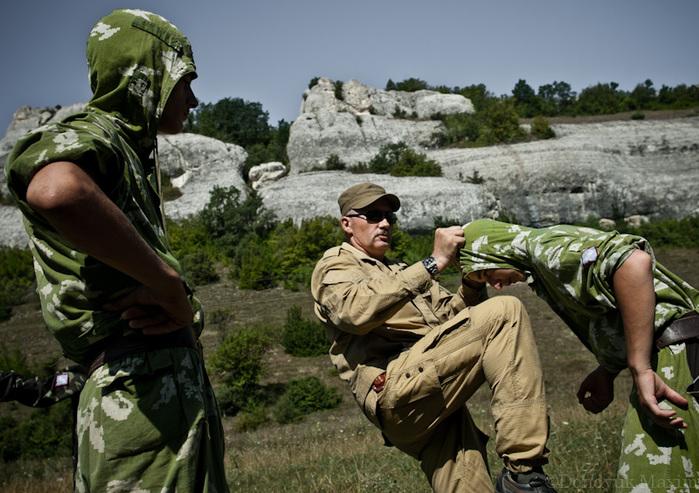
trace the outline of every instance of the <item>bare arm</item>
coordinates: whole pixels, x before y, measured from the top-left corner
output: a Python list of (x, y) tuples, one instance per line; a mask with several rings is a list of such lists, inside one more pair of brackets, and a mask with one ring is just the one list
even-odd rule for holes
[[(182, 281), (176, 271), (166, 264), (140, 236), (123, 213), (104, 193), (88, 174), (76, 164), (69, 162), (56, 162), (43, 167), (31, 180), (26, 193), (27, 203), (47, 220), (64, 238), (78, 249), (137, 280), (143, 285), (143, 289), (138, 289), (123, 303), (116, 303), (112, 308), (125, 310), (123, 317), (132, 321), (132, 327), (144, 329), (144, 333), (168, 332), (191, 323), (193, 315)], [(137, 308), (129, 311), (134, 305), (154, 305), (160, 307), (163, 313), (146, 315), (144, 311)]]
[(622, 317), (627, 350), (628, 365), (638, 392), (640, 403), (657, 424), (666, 427), (682, 428), (687, 426), (681, 418), (676, 416), (674, 411), (660, 408), (657, 403), (665, 399), (685, 409), (688, 403), (682, 396), (668, 386), (651, 368), (651, 353), (654, 332), (655, 296), (652, 271), (652, 259), (647, 253), (638, 250), (633, 252), (613, 275), (613, 286), (618, 308)]

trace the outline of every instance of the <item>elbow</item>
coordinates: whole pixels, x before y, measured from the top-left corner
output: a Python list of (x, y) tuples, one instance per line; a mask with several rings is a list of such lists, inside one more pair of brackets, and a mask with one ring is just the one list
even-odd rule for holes
[(624, 265), (628, 264), (632, 268), (636, 269), (640, 271), (651, 271), (653, 262), (651, 256), (647, 252), (640, 250), (635, 250), (624, 263)]
[(81, 206), (90, 202), (90, 198), (94, 191), (95, 185), (86, 173), (76, 165), (72, 163), (52, 163), (41, 169), (30, 181), (26, 194), (26, 200), (30, 207), (41, 213), (49, 213)]

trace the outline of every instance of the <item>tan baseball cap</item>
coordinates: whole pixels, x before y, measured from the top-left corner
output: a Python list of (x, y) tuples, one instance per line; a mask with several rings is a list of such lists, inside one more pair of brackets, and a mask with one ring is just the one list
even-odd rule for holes
[(386, 198), (394, 212), (400, 208), (400, 201), (396, 195), (386, 193), (385, 189), (378, 185), (369, 182), (357, 184), (351, 187), (342, 192), (338, 199), (341, 215), (345, 215), (352, 210), (362, 209), (372, 204), (382, 198)]

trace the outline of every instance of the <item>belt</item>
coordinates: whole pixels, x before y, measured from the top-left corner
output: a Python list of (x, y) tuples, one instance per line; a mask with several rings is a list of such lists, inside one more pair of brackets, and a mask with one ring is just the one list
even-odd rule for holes
[(187, 326), (172, 332), (162, 335), (148, 336), (138, 333), (117, 336), (107, 339), (103, 345), (107, 347), (92, 357), (90, 365), (88, 367), (88, 375), (90, 375), (98, 368), (106, 363), (135, 353), (146, 352), (157, 350), (177, 347), (196, 348), (196, 342), (191, 327)]
[(690, 339), (699, 337), (699, 313), (695, 312), (691, 312), (674, 321), (662, 332), (655, 342), (657, 348), (661, 349), (669, 345), (678, 343)]

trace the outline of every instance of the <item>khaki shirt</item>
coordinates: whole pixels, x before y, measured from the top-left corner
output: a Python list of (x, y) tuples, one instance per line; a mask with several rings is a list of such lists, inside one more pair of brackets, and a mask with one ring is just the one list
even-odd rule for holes
[(466, 307), (477, 303), (485, 298), (485, 289), (479, 291), (460, 288), (456, 296), (434, 281), (421, 262), (408, 266), (404, 263), (384, 262), (369, 256), (345, 242), (341, 245), (327, 250), (314, 269), (311, 286), (316, 315), (325, 325), (331, 340), (330, 356), (342, 379), (349, 382), (357, 401), (372, 420), (375, 411), (376, 395), (370, 395), (371, 385), (376, 377), (386, 370), (388, 363), (409, 347), (447, 322), (462, 322), (468, 317)]

